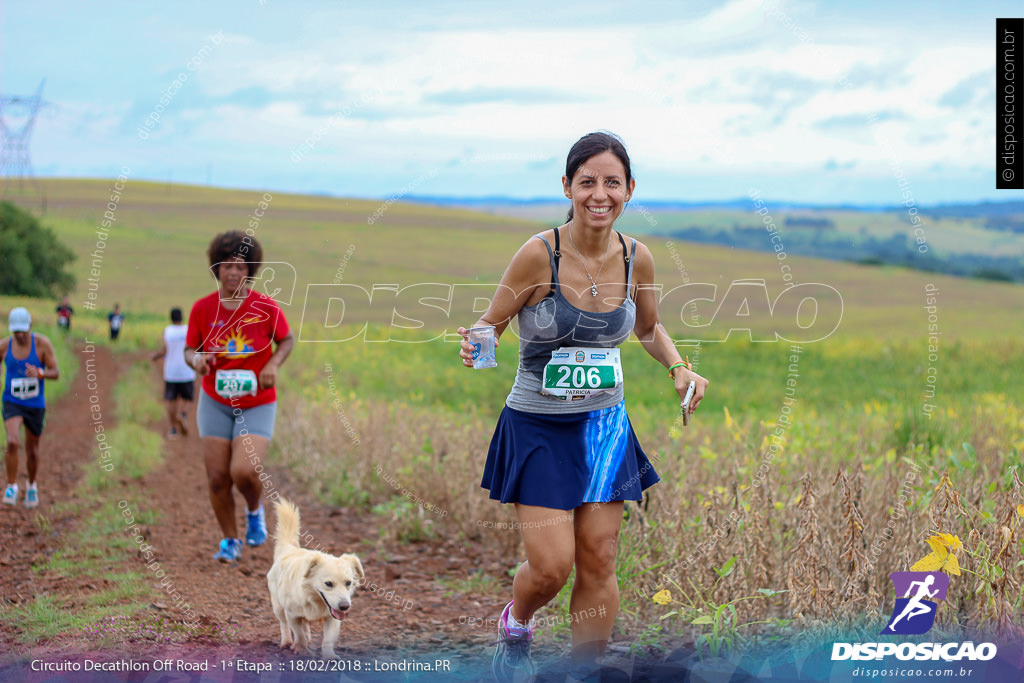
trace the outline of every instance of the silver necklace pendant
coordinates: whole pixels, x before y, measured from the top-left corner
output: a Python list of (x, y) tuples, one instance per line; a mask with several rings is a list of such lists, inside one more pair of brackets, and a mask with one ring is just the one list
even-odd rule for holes
[[(572, 221), (569, 224), (569, 235), (573, 245), (577, 257), (584, 269), (588, 279), (591, 283), (591, 295), (596, 298), (598, 296), (596, 280), (590, 275), (589, 270), (584, 259), (576, 246), (572, 231)], [(598, 272), (597, 279), (599, 279), (603, 270), (611, 244), (610, 239), (601, 262), (601, 266)]]

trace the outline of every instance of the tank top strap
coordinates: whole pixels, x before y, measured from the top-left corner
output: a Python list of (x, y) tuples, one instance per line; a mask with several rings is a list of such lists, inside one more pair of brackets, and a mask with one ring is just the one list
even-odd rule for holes
[[(625, 259), (627, 263), (627, 292), (629, 292), (632, 286), (632, 277), (634, 265), (636, 248), (637, 243), (635, 238), (631, 238), (631, 248), (629, 254)], [(623, 244), (624, 255), (625, 253), (625, 245)]]
[(627, 280), (629, 275), (630, 269), (630, 256), (627, 251), (626, 245), (624, 239), (622, 235), (619, 231), (615, 231), (619, 241), (622, 248), (624, 266), (627, 274)]
[(36, 353), (36, 346), (35, 333), (30, 333), (31, 345), (30, 349), (29, 358), (35, 358), (38, 362), (38, 357)]
[(553, 251), (547, 240), (540, 234), (533, 235), (543, 242), (549, 253), (549, 258), (552, 274), (552, 280), (550, 289), (551, 293), (555, 293), (558, 288), (558, 258), (560, 255), (558, 249), (558, 233), (556, 228), (555, 232), (556, 244), (556, 249)]
[(560, 234), (558, 228), (554, 228), (554, 235), (555, 243), (553, 255), (554, 259), (554, 271), (557, 272), (561, 256), (560, 245)]

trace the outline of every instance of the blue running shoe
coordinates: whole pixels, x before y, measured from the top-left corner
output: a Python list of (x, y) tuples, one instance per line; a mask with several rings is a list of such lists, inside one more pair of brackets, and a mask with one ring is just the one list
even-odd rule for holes
[(34, 508), (38, 507), (39, 503), (37, 487), (33, 483), (26, 491), (26, 495), (24, 503), (25, 508)]
[(533, 634), (533, 629), (515, 629), (508, 627), (507, 622), (513, 602), (510, 602), (504, 609), (499, 620), (499, 635), (497, 645), (492, 663), (492, 672), (496, 680), (502, 683), (518, 683), (532, 680), (535, 672), (530, 653)]
[(1, 503), (12, 506), (16, 505), (18, 494), (18, 488), (17, 484), (11, 484), (6, 487)]
[(262, 545), (266, 540), (267, 536), (267, 532), (265, 516), (265, 510), (262, 503), (257, 511), (253, 513), (246, 512), (247, 521), (246, 544), (253, 547)]
[(231, 538), (226, 538), (221, 541), (219, 551), (212, 557), (225, 563), (236, 562), (240, 557), (242, 548), (242, 544), (239, 539)]

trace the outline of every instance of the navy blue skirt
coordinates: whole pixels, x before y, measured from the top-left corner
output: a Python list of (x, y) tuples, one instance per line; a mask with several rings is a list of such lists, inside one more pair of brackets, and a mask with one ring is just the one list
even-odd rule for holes
[(661, 480), (639, 444), (625, 411), (624, 401), (609, 408), (565, 415), (528, 413), (505, 407), (500, 416), (490, 446), (481, 485), (490, 491), (490, 498), (503, 502), (570, 510), (585, 503), (641, 500), (642, 491)]

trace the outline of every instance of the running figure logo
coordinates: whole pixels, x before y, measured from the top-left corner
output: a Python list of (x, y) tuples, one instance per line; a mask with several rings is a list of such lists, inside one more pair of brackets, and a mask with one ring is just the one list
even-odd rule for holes
[(895, 572), (889, 575), (894, 585), (896, 598), (892, 617), (882, 634), (887, 635), (895, 634), (908, 635), (923, 634), (932, 627), (937, 610), (937, 601), (946, 599), (949, 581), (949, 576), (942, 572)]

